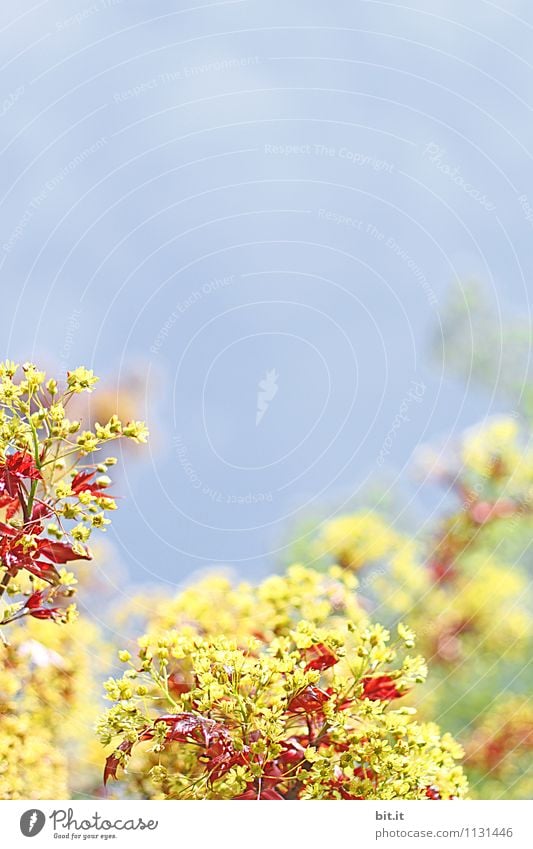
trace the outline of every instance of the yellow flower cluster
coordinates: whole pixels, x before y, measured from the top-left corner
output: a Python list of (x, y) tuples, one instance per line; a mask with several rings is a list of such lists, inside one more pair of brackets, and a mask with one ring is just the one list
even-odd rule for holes
[(22, 367), (10, 361), (0, 363), (0, 446), (0, 457), (11, 447), (30, 451), (34, 456), (43, 451), (50, 466), (68, 456), (91, 453), (117, 437), (124, 436), (138, 442), (147, 442), (148, 430), (143, 422), (131, 421), (124, 424), (115, 415), (104, 425), (96, 424), (94, 433), (90, 431), (81, 432), (81, 422), (67, 418), (66, 410), (73, 397), (83, 392), (91, 392), (98, 379), (91, 370), (81, 367), (67, 373), (66, 386), (61, 393), (56, 379), (46, 380), (46, 372), (38, 370), (34, 364), (26, 363)]
[[(0, 539), (0, 598), (7, 588), (12, 597), (18, 574), (24, 571), (36, 579), (33, 591), (42, 590), (48, 585), (56, 587), (40, 598), (36, 596), (29, 607), (24, 600), (8, 605), (0, 616), (1, 625), (29, 615), (45, 618), (47, 605), (64, 596), (63, 589), (67, 582), (60, 578), (55, 565), (91, 556), (85, 546), (95, 528), (104, 531), (110, 522), (107, 513), (116, 509), (116, 501), (109, 495), (108, 488), (112, 482), (106, 473), (117, 461), (113, 456), (96, 463), (88, 463), (87, 456), (101, 450), (114, 440), (122, 437), (138, 442), (146, 442), (148, 431), (143, 422), (131, 421), (123, 424), (114, 414), (104, 426), (96, 423), (94, 431), (82, 430), (81, 422), (68, 417), (68, 409), (74, 397), (83, 392), (91, 392), (98, 379), (91, 370), (81, 367), (67, 373), (65, 386), (61, 391), (55, 378), (47, 380), (45, 372), (28, 362), (21, 367), (11, 361), (0, 363), (0, 520), (4, 527)], [(50, 616), (59, 621), (70, 617), (56, 608)]]
[[(29, 362), (21, 367), (8, 360), (0, 365), (0, 623), (3, 627), (0, 644), (0, 799), (64, 798), (71, 793), (93, 791), (97, 784), (94, 763), (94, 724), (98, 709), (91, 693), (96, 693), (96, 678), (102, 671), (101, 646), (97, 632), (89, 622), (78, 622), (72, 599), (77, 581), (65, 564), (92, 557), (85, 545), (95, 527), (105, 531), (107, 512), (117, 508), (108, 491), (111, 481), (106, 472), (117, 462), (112, 456), (102, 462), (88, 463), (86, 457), (121, 436), (140, 442), (146, 440), (147, 430), (142, 422), (121, 423), (115, 415), (106, 425), (82, 432), (80, 422), (67, 417), (74, 395), (91, 391), (98, 380), (91, 371), (81, 367), (68, 373), (64, 389)], [(66, 628), (54, 628), (44, 619), (69, 624)]]
[(97, 695), (98, 679), (107, 665), (105, 646), (95, 626), (87, 620), (80, 620), (66, 628), (51, 628), (48, 623), (26, 618), (11, 632), (9, 645), (0, 642), (0, 799), (65, 799), (76, 793), (94, 793), (101, 781), (100, 758), (93, 730), (100, 709)]
[(388, 526), (377, 514), (370, 512), (364, 512), (337, 518), (327, 523), (323, 527), (320, 540), (319, 554), (335, 552), (335, 560), (339, 565), (356, 571), (368, 564), (389, 556), (398, 546), (402, 538)]
[(415, 639), (410, 628), (400, 625), (395, 640), (383, 626), (371, 624), (356, 601), (354, 576), (336, 566), (325, 574), (294, 565), (285, 576), (273, 576), (256, 587), (244, 583), (234, 588), (226, 579), (215, 576), (185, 590), (176, 600), (156, 605), (134, 660), (126, 650), (119, 657), (129, 667), (123, 676), (106, 683), (107, 697), (116, 703), (99, 722), (100, 737), (105, 745), (114, 745), (107, 761), (107, 778), (125, 767), (128, 792), (154, 798), (393, 799), (448, 798), (466, 793), (466, 781), (457, 762), (463, 750), (432, 723), (418, 723), (413, 708), (390, 705), (426, 677), (424, 659), (407, 654)]
[(0, 740), (0, 799), (5, 800), (61, 799), (68, 798), (67, 770), (66, 759), (55, 745), (51, 729), (36, 727), (30, 714), (8, 714), (2, 716)]
[(283, 575), (272, 575), (257, 586), (244, 582), (234, 585), (228, 576), (213, 574), (186, 588), (175, 598), (150, 599), (149, 604), (142, 598), (134, 599), (118, 613), (121, 621), (135, 613), (147, 620), (147, 627), (168, 630), (179, 626), (206, 634), (239, 634), (256, 636), (268, 640), (280, 634), (284, 634), (300, 619), (307, 619), (319, 625), (332, 621), (337, 613), (344, 619), (348, 618), (356, 622), (365, 621), (366, 617), (357, 600), (356, 592), (357, 578), (338, 567), (330, 569), (327, 577), (314, 570), (295, 564)]

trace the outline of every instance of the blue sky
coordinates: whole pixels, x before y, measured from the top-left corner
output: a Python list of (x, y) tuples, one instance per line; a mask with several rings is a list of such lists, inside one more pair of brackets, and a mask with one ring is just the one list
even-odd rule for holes
[(448, 436), (500, 409), (496, 394), (450, 378), (428, 354), (450, 287), (474, 277), (481, 280), (495, 312), (528, 316), (533, 255), (531, 161), (533, 67), (530, 58), (533, 12), (527, 2), (394, 2), (182, 2), (23, 2), (2, 4), (0, 23), (2, 50), (0, 212), (4, 356), (39, 359), (53, 369), (88, 364), (105, 378), (137, 379), (140, 411), (155, 431), (150, 449), (132, 459), (119, 485), (126, 498), (110, 536), (135, 581), (180, 581), (192, 571), (222, 562), (253, 578), (265, 573), (284, 557), (288, 534), (311, 514), (325, 517), (353, 500), (386, 467), (389, 481), (403, 481), (409, 459), (418, 444)]

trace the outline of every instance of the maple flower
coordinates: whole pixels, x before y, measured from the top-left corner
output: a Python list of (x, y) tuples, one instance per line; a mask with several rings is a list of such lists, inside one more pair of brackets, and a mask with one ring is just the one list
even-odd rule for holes
[(98, 382), (99, 378), (94, 375), (94, 372), (83, 367), (79, 367), (74, 370), (67, 373), (67, 384), (68, 388), (71, 392), (78, 393), (85, 391), (91, 392), (94, 385)]

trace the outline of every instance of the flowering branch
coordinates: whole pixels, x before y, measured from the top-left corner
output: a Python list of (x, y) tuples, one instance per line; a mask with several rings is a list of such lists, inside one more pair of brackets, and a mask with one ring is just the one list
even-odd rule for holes
[[(353, 592), (354, 577), (335, 566), (325, 576), (296, 565), (284, 576), (275, 576), (256, 588), (242, 583), (237, 589), (215, 578), (187, 590), (154, 614), (148, 633), (140, 639), (137, 657), (124, 650), (118, 656), (128, 667), (123, 676), (106, 682), (107, 698), (114, 703), (98, 724), (102, 743), (113, 746), (104, 768), (104, 783), (123, 777), (146, 797), (188, 799), (288, 800), (293, 799), (432, 799), (462, 796), (467, 786), (456, 761), (462, 754), (460, 747), (434, 725), (416, 722), (414, 708), (394, 705), (425, 677), (425, 660), (403, 653), (413, 646), (414, 634), (404, 625), (398, 626), (398, 640), (391, 644), (389, 630), (368, 621)], [(232, 637), (223, 634), (231, 622)]]
[(66, 414), (67, 405), (75, 395), (92, 391), (98, 379), (91, 371), (81, 367), (67, 373), (66, 386), (61, 393), (56, 379), (49, 379), (30, 362), (21, 366), (7, 360), (0, 365), (0, 568), (3, 572), (0, 584), (0, 600), (8, 594), (11, 603), (5, 606), (0, 619), (0, 625), (6, 625), (27, 616), (60, 622), (69, 621), (75, 614), (74, 606), (61, 603), (74, 595), (75, 577), (64, 568), (69, 562), (92, 559), (87, 543), (94, 529), (104, 530), (110, 522), (107, 513), (116, 509), (116, 502), (108, 492), (111, 481), (106, 472), (118, 461), (112, 456), (99, 463), (86, 463), (86, 459), (114, 440), (124, 437), (146, 443), (148, 432), (143, 422), (122, 423), (115, 415), (104, 425), (96, 423), (94, 431), (81, 431), (81, 422), (70, 420)]

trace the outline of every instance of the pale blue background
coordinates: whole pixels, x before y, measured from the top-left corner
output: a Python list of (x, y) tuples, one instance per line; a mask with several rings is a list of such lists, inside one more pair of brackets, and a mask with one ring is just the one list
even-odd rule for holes
[[(222, 561), (255, 578), (283, 559), (290, 532), (311, 514), (324, 517), (356, 496), (377, 473), (394, 482), (418, 444), (450, 434), (501, 408), (501, 401), (447, 374), (428, 354), (431, 334), (438, 331), (448, 288), (471, 275), (482, 279), (494, 310), (527, 317), (533, 256), (532, 230), (518, 198), (525, 193), (533, 207), (531, 179), (533, 10), (528, 2), (410, 0), (408, 5), (392, 2), (285, 0), (230, 2), (28, 2), (1, 3), (1, 229), (3, 356), (40, 359), (52, 368), (88, 364), (105, 377), (135, 371), (141, 386), (140, 416), (148, 418), (154, 432), (150, 451), (131, 460), (117, 487), (126, 497), (110, 536), (136, 581), (178, 581), (194, 570)], [(397, 429), (382, 473), (376, 459), (414, 380), (426, 385), (421, 403), (408, 401), (407, 421)], [(429, 143), (445, 149), (440, 159), (496, 207), (490, 212), (423, 153)], [(258, 383), (273, 368), (279, 389), (259, 426), (255, 424)], [(300, 145), (304, 152), (285, 155), (265, 152), (266, 145)], [(424, 273), (437, 301), (430, 301), (408, 260)], [(358, 227), (326, 218), (320, 209), (359, 221)], [(405, 255), (398, 258), (386, 243), (393, 238)], [(230, 278), (224, 286), (201, 288), (214, 279)], [(415, 483), (409, 497), (421, 499)], [(248, 495), (252, 503), (232, 503)]]

